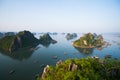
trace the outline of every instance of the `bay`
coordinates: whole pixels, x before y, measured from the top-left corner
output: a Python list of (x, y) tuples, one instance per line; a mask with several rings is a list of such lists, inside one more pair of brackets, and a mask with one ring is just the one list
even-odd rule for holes
[[(106, 55), (112, 55), (113, 59), (114, 58), (120, 59), (120, 35), (118, 34), (102, 34), (105, 41), (109, 42), (111, 45), (101, 50), (95, 49), (97, 48), (91, 49), (79, 49), (72, 46), (72, 42), (79, 38), (79, 37), (83, 35), (83, 34), (78, 33), (78, 37), (70, 40), (67, 40), (63, 34), (59, 33), (56, 35), (50, 35), (51, 37), (57, 41), (57, 43), (56, 44), (52, 44), (40, 45), (42, 44), (37, 45), (35, 49), (33, 50), (28, 50), (24, 49), (20, 51), (15, 53), (16, 54), (8, 54), (1, 52), (0, 53), (0, 80), (35, 80), (35, 75), (38, 74), (42, 74), (43, 70), (46, 65), (55, 65), (57, 61), (61, 60), (63, 61), (70, 58), (83, 58), (88, 57), (97, 56), (101, 58), (102, 58)], [(11, 74), (8, 73), (12, 70), (16, 71), (15, 72)], [(41, 34), (36, 34), (38, 35), (35, 35), (38, 39)], [(55, 57), (57, 58), (54, 58)]]

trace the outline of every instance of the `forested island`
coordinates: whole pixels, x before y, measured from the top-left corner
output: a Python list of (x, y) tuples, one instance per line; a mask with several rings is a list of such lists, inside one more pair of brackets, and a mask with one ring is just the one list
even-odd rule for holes
[(60, 79), (65, 80), (119, 80), (120, 78), (120, 61), (112, 58), (105, 58), (101, 59), (97, 58), (93, 58), (87, 57), (89, 58), (73, 59), (69, 59), (63, 62), (61, 60), (56, 63), (56, 66), (51, 66), (47, 65), (44, 69), (42, 76), (38, 76), (37, 80), (62, 80)]
[(51, 38), (49, 34), (47, 33), (42, 36), (40, 36), (40, 40), (39, 38), (41, 44), (48, 44), (52, 43), (54, 43), (52, 44), (57, 43), (57, 41)]
[(37, 45), (39, 42), (40, 41), (36, 38), (34, 36), (31, 32), (27, 31), (23, 31), (19, 32), (19, 33), (15, 35), (11, 35), (5, 36), (4, 37), (0, 39), (0, 46), (1, 44), (0, 49), (7, 52), (12, 52), (18, 50), (20, 48), (29, 47), (30, 46)]
[(21, 31), (15, 35), (13, 32), (6, 33), (4, 37), (0, 38), (0, 50), (2, 50), (2, 51), (10, 53), (22, 48), (28, 48), (26, 47), (30, 48), (35, 46), (39, 44), (46, 44), (55, 43), (58, 41), (53, 40), (50, 36), (49, 34), (45, 34), (42, 36), (40, 36), (40, 39), (38, 39), (35, 37), (34, 36), (30, 31), (29, 31), (23, 30), (25, 31)]
[(75, 33), (69, 34), (71, 33), (67, 33), (67, 35), (65, 36), (67, 40), (70, 40), (77, 37), (77, 34)]
[(98, 35), (94, 33), (95, 34), (89, 33), (85, 34), (83, 35), (85, 36), (79, 37), (81, 38), (73, 42), (73, 46), (81, 48), (88, 48), (101, 47), (104, 43), (102, 35)]

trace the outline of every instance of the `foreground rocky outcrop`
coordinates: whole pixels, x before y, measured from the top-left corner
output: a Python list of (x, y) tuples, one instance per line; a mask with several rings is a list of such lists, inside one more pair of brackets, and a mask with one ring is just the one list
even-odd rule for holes
[(37, 80), (119, 80), (120, 78), (120, 61), (118, 60), (116, 60), (112, 58), (103, 59), (95, 58), (91, 58), (87, 57), (89, 58), (79, 59), (71, 59), (67, 60), (64, 62), (61, 61), (61, 60), (56, 63), (56, 66), (50, 66), (48, 65), (44, 68), (42, 76), (38, 76)]
[(39, 40), (36, 38), (34, 36), (31, 32), (27, 31), (22, 31), (17, 34), (15, 35), (4, 36), (4, 37), (0, 39), (0, 49), (7, 52), (12, 52), (18, 50), (19, 48), (23, 48), (28, 47), (39, 44)]
[(71, 33), (67, 33), (66, 38), (68, 40), (70, 40), (77, 37), (77, 34), (75, 33), (69, 34)]
[(79, 37), (81, 38), (73, 42), (73, 46), (83, 48), (88, 48), (101, 47), (103, 44), (104, 46), (104, 43), (102, 35), (98, 35), (94, 33), (95, 34), (88, 33), (84, 35), (85, 36)]

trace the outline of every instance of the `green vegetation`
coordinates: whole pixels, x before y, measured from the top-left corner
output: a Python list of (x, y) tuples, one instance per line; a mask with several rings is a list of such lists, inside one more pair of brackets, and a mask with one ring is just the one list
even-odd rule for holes
[(49, 34), (44, 34), (44, 35), (39, 37), (41, 38), (39, 39), (41, 43), (45, 43), (43, 44), (47, 43), (51, 43), (52, 38), (51, 38)]
[(4, 50), (5, 51), (9, 51), (9, 47), (10, 49), (12, 47), (12, 43), (15, 38), (15, 36), (6, 36), (0, 39), (0, 49)]
[(34, 46), (40, 44), (44, 45), (45, 46), (49, 46), (51, 42), (53, 44), (57, 43), (57, 41), (53, 40), (50, 36), (49, 34), (45, 34), (42, 36), (40, 36), (40, 39), (35, 38), (33, 34), (31, 32), (27, 31), (22, 31), (20, 32), (19, 33), (15, 35), (11, 35), (13, 34), (9, 32), (10, 33), (6, 33), (8, 34), (2, 38), (0, 38), (0, 50), (4, 51), (5, 52), (10, 52), (10, 53), (19, 49), (20, 48), (24, 48)]
[(23, 31), (19, 32), (19, 33), (15, 35), (5, 36), (4, 37), (0, 39), (0, 50), (2, 50), (6, 52), (11, 52), (15, 51), (20, 48), (29, 47), (35, 45), (39, 43), (39, 40), (34, 37), (33, 34), (28, 31)]
[[(53, 67), (54, 66), (49, 66), (49, 67), (45, 73), (43, 78), (43, 74), (42, 73), (42, 78), (40, 77), (37, 78), (37, 80), (119, 80), (120, 78), (120, 61), (110, 58), (111, 59), (106, 58), (108, 59), (101, 59), (89, 58), (86, 58), (82, 59), (73, 59), (65, 60), (67, 61), (60, 63), (62, 64), (57, 64), (57, 65)], [(74, 64), (74, 70), (72, 65), (71, 69), (70, 70), (70, 65), (73, 64)], [(75, 70), (75, 65), (77, 65), (77, 66)]]
[(102, 35), (98, 35), (98, 36), (95, 34), (88, 33), (86, 34), (82, 37), (79, 37), (81, 38), (77, 40), (72, 44), (76, 47), (87, 48), (99, 47), (103, 45), (103, 39)]
[(53, 44), (57, 43), (57, 41), (52, 39), (50, 35), (47, 33), (48, 34), (44, 34), (42, 37), (41, 35), (39, 40), (42, 45), (46, 47), (47, 47), (52, 43)]
[(26, 47), (33, 45), (36, 43), (38, 43), (40, 41), (36, 38), (35, 38), (33, 34), (28, 31), (23, 31), (19, 32), (16, 36), (17, 37), (19, 37), (21, 41), (22, 45), (21, 47), (23, 48)]

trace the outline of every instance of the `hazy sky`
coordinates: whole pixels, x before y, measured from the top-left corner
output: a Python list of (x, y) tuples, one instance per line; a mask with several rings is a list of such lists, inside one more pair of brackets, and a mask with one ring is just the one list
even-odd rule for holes
[(0, 0), (0, 31), (18, 31), (27, 30), (41, 32), (84, 32), (120, 32), (120, 0)]

